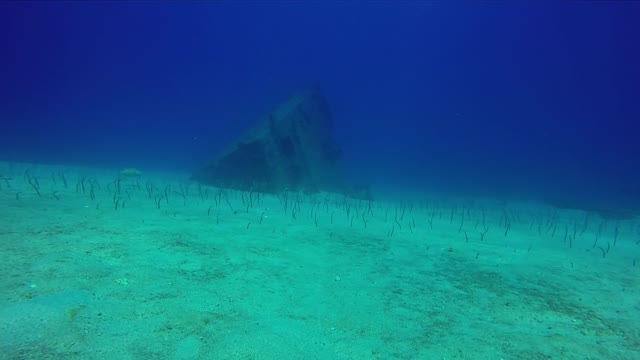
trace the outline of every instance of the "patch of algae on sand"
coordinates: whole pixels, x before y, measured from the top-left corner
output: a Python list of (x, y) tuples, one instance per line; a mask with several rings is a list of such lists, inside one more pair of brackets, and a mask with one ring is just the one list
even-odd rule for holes
[(83, 304), (70, 308), (67, 312), (67, 314), (70, 321), (74, 321), (79, 313), (83, 311), (83, 310), (87, 308), (87, 306)]
[(135, 168), (126, 168), (122, 170), (121, 169), (120, 175), (123, 177), (139, 177), (142, 173), (142, 172)]

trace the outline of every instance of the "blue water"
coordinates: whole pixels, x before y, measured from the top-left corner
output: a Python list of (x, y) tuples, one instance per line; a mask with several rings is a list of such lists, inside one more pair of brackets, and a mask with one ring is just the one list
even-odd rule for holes
[(352, 181), (368, 183), (380, 189), (424, 189), (454, 193), (540, 199), (571, 207), (622, 209), (637, 209), (640, 202), (640, 106), (640, 48), (636, 44), (640, 31), (640, 2), (513, 2), (509, 3), (441, 2), (326, 2), (222, 2), (4, 2), (0, 4), (0, 120), (0, 156), (3, 160), (61, 164), (177, 170), (193, 170), (253, 124), (256, 119), (297, 90), (317, 81), (328, 99), (335, 121), (335, 135), (344, 151), (344, 166)]

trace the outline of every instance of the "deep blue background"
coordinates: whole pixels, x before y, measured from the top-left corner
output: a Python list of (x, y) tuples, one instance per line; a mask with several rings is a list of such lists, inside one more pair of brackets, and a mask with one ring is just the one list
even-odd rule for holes
[(152, 169), (192, 169), (251, 125), (258, 117), (298, 89), (318, 80), (334, 112), (337, 139), (344, 148), (345, 166), (352, 179), (380, 186), (460, 192), (593, 201), (618, 206), (636, 206), (640, 201), (640, 49), (640, 4), (633, 2), (535, 2), (499, 3), (480, 2), (404, 2), (398, 3), (322, 2), (189, 2), (63, 2), (0, 3), (0, 158), (13, 160)]

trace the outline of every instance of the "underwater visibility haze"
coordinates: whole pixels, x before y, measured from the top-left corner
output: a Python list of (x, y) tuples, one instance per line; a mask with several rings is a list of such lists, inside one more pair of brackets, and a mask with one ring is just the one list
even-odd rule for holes
[(476, 1), (193, 1), (9, 1), (0, 3), (0, 277), (0, 359), (600, 359), (640, 359), (640, 46), (640, 3), (631, 1)]

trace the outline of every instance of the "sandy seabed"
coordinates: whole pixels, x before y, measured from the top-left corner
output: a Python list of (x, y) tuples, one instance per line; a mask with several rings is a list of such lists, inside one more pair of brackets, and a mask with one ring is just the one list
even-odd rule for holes
[(413, 201), (360, 201), (333, 194), (260, 194), (205, 187), (189, 181), (187, 174), (150, 173), (118, 180), (120, 171), (0, 162), (0, 359), (333, 359), (604, 359), (640, 360), (640, 219), (605, 219), (585, 211), (556, 209), (542, 204), (420, 195)]

